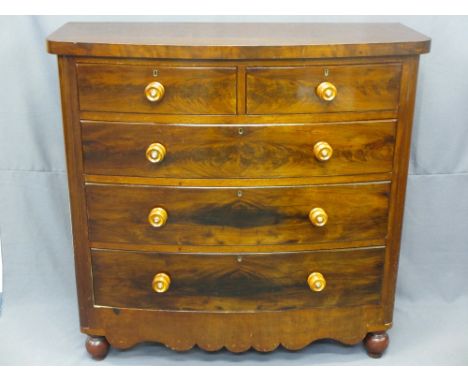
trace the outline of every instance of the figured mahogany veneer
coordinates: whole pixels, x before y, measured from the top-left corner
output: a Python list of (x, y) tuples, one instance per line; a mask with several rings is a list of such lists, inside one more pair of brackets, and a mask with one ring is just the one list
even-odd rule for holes
[[(347, 242), (346, 246), (352, 247), (355, 241), (378, 240), (379, 244), (385, 244), (390, 186), (388, 182), (375, 183), (321, 186), (225, 188), (185, 187), (123, 186), (89, 184), (86, 188), (89, 239), (106, 248), (106, 243), (133, 245), (136, 250), (141, 245), (151, 246), (151, 250), (157, 251), (163, 245), (197, 246), (201, 245), (252, 246), (254, 251), (261, 245), (280, 245), (293, 247), (299, 244), (319, 244), (325, 248), (333, 247), (335, 242)], [(163, 227), (155, 228), (148, 223), (148, 214), (153, 207), (163, 207), (168, 213), (167, 223)], [(322, 207), (328, 215), (328, 223), (322, 227), (314, 227), (307, 214), (315, 207)]]
[[(397, 112), (401, 71), (401, 64), (388, 64), (380, 65), (374, 64), (372, 65), (328, 65), (325, 71), (323, 65), (279, 67), (270, 68), (266, 67), (246, 68), (247, 114), (324, 113), (359, 111), (375, 111), (388, 110)], [(323, 81), (331, 82), (338, 89), (337, 94), (333, 102), (324, 102), (315, 94), (317, 85)]]
[[(234, 312), (278, 311), (308, 308), (321, 308), (338, 306), (374, 305), (379, 304), (384, 262), (384, 247), (376, 247), (367, 249), (351, 250), (242, 255), (230, 254), (161, 254), (96, 250), (92, 251), (95, 305), (110, 307), (179, 311)], [(171, 285), (167, 292), (156, 295), (149, 287), (155, 270), (168, 273), (171, 279)], [(308, 287), (306, 281), (309, 274), (319, 269), (327, 281), (326, 288), (321, 292), (312, 292)]]
[[(113, 123), (82, 121), (82, 133), (85, 173), (92, 174), (165, 178), (194, 178), (198, 179), (241, 178), (246, 179), (324, 176), (392, 172), (396, 122), (392, 120), (387, 121), (317, 124), (271, 124), (259, 125), (231, 124), (191, 125), (142, 123)], [(164, 159), (159, 164), (152, 163), (144, 156), (147, 146), (156, 141), (164, 145), (167, 151)], [(314, 156), (314, 145), (322, 141), (329, 143), (333, 150), (331, 159), (323, 163)]]
[[(154, 65), (119, 65), (89, 64), (77, 64), (77, 74), (79, 94), (80, 109), (84, 111), (98, 111), (169, 114), (236, 114), (236, 67), (175, 67), (158, 65), (156, 74)], [(142, 89), (155, 80), (164, 84), (166, 91), (162, 102), (158, 103), (148, 102)]]
[(88, 336), (86, 348), (96, 360), (105, 357), (111, 345), (122, 350), (144, 341), (158, 341), (179, 352), (197, 346), (213, 352), (224, 347), (236, 353), (248, 350), (271, 351), (281, 346), (295, 351), (320, 338), (331, 338), (350, 345), (363, 340), (370, 356), (381, 356), (389, 342), (386, 331), (391, 328), (419, 55), (429, 51), (430, 39), (399, 24), (272, 24), (70, 23), (48, 37), (49, 52), (59, 55), (59, 65), (81, 328)]

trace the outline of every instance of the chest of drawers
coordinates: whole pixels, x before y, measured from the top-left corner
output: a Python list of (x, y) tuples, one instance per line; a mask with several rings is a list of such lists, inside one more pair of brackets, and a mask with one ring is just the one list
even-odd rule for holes
[(231, 351), (271, 351), (281, 345), (288, 349), (300, 349), (318, 339), (329, 338), (351, 345), (363, 340), (370, 356), (380, 356), (388, 345), (387, 329), (391, 328), (419, 54), (429, 52), (430, 39), (398, 24), (167, 24), (70, 23), (48, 37), (49, 51), (58, 55), (59, 64), (81, 330), (89, 336), (85, 346), (94, 358), (104, 358), (110, 345), (124, 349), (144, 341), (155, 341), (182, 352), (196, 345), (211, 352), (225, 347)]

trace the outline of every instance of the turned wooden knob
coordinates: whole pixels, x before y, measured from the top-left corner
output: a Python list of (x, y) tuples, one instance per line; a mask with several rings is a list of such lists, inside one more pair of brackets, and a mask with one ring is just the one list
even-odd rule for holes
[(158, 228), (163, 226), (165, 225), (168, 218), (168, 215), (165, 209), (160, 207), (154, 207), (150, 212), (148, 216), (148, 220), (150, 224), (154, 227)]
[(146, 157), (149, 161), (153, 163), (157, 163), (162, 162), (165, 157), (166, 153), (166, 148), (160, 143), (153, 143), (147, 148), (146, 153)]
[(322, 100), (328, 102), (332, 101), (336, 96), (337, 94), (337, 88), (332, 83), (328, 82), (322, 82), (317, 86), (316, 91), (317, 96)]
[(145, 95), (147, 99), (151, 102), (157, 102), (161, 101), (164, 96), (165, 92), (165, 88), (164, 87), (161, 83), (157, 82), (151, 82), (146, 86), (145, 91)]
[(319, 272), (312, 272), (308, 277), (307, 282), (311, 290), (315, 292), (320, 292), (324, 289), (326, 285), (326, 281), (323, 275)]
[(170, 276), (165, 273), (159, 273), (154, 276), (152, 283), (152, 287), (154, 291), (158, 293), (162, 293), (166, 292), (169, 288), (171, 281)]
[(320, 227), (325, 226), (328, 220), (328, 216), (326, 212), (321, 208), (317, 207), (318, 208), (313, 208), (309, 213), (309, 219), (314, 226)]
[(327, 161), (331, 158), (333, 154), (333, 150), (330, 144), (324, 141), (319, 141), (321, 142), (317, 142), (314, 146), (314, 154), (317, 160), (322, 161)]

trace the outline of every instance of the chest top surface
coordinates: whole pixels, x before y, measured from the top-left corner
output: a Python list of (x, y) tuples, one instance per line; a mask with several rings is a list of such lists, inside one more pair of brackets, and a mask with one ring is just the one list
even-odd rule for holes
[(410, 55), (428, 53), (430, 46), (430, 38), (398, 23), (165, 23), (121, 23), (116, 22), (76, 23), (67, 23), (48, 38), (48, 52), (60, 55), (189, 59), (278, 59)]

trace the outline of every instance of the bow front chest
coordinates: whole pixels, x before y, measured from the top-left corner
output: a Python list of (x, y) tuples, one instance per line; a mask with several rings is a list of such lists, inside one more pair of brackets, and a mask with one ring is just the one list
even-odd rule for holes
[(363, 340), (370, 356), (380, 356), (388, 345), (387, 329), (391, 328), (419, 55), (429, 51), (430, 39), (400, 24), (341, 24), (69, 23), (48, 38), (48, 51), (58, 55), (67, 159), (81, 331), (89, 335), (85, 346), (94, 358), (104, 358), (110, 346), (126, 349), (142, 341), (156, 341), (181, 352), (196, 345), (211, 352), (225, 347), (234, 353), (248, 350), (271, 351), (281, 345), (289, 349), (299, 349), (318, 339), (329, 338), (351, 345)]

